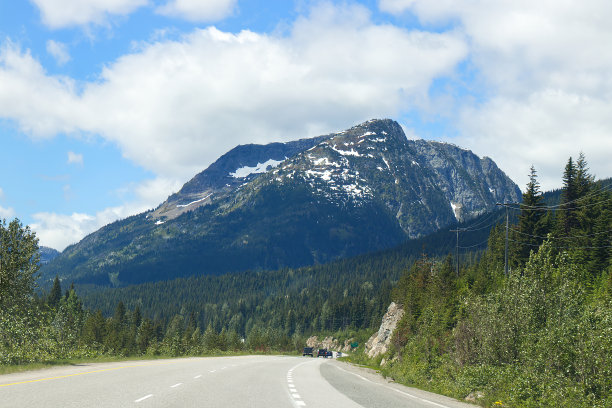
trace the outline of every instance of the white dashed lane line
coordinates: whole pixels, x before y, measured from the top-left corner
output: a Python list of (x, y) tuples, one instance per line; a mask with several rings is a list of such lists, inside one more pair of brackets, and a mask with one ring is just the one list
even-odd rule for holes
[(183, 384), (184, 383), (179, 383), (175, 384), (169, 387), (171, 388), (175, 388)]
[(145, 396), (134, 401), (137, 403), (138, 403), (147, 399), (153, 396), (153, 394), (149, 394)]
[(195, 376), (194, 379), (197, 379), (202, 377), (201, 373), (200, 375)]
[(292, 403), (296, 407), (302, 407), (306, 406), (306, 404), (301, 397), (298, 392), (293, 380), (293, 373), (294, 369), (304, 364), (310, 363), (311, 361), (303, 362), (295, 366), (288, 370), (286, 378), (287, 378), (287, 383)]

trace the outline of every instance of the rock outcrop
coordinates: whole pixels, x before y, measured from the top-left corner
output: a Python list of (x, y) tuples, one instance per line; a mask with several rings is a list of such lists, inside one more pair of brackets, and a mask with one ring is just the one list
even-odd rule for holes
[(336, 351), (340, 351), (346, 353), (351, 351), (351, 343), (355, 339), (348, 339), (344, 341), (344, 344), (342, 344), (336, 339), (330, 336), (326, 337), (320, 341), (318, 336), (312, 336), (307, 339), (306, 344), (307, 347), (320, 348), (324, 348), (328, 350)]
[(377, 333), (373, 334), (367, 342), (365, 346), (365, 351), (368, 356), (372, 358), (385, 353), (388, 349), (394, 331), (398, 323), (404, 315), (404, 310), (399, 305), (392, 301), (387, 311), (383, 317), (381, 325)]

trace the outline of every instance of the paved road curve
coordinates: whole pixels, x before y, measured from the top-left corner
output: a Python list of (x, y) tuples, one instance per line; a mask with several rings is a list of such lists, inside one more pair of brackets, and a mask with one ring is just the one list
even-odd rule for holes
[(321, 358), (266, 356), (243, 356), (237, 357), (195, 358), (78, 365), (0, 376), (0, 407), (182, 407), (257, 407), (274, 408), (278, 407), (389, 408), (460, 408), (472, 406), (441, 396), (390, 383), (369, 371), (331, 360)]

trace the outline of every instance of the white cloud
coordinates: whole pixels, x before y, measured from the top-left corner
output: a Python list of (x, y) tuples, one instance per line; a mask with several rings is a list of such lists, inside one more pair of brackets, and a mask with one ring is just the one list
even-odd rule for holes
[(197, 0), (171, 0), (156, 9), (159, 14), (182, 18), (186, 20), (203, 22), (218, 21), (230, 15), (233, 11), (236, 4), (236, 0), (209, 0), (205, 1)]
[(474, 104), (462, 99), (456, 119), (461, 136), (455, 142), (490, 156), (522, 187), (527, 183), (529, 167), (532, 163), (537, 167), (544, 188), (560, 187), (563, 166), (570, 155), (575, 156), (583, 149), (594, 173), (601, 177), (612, 176), (612, 162), (605, 158), (612, 156), (612, 121), (608, 112), (612, 102), (612, 27), (606, 17), (612, 15), (612, 3), (606, 0), (556, 1), (501, 0), (493, 2), (482, 0), (429, 1), (425, 0), (380, 0), (380, 8), (391, 13), (413, 12), (423, 23), (436, 25), (452, 24), (465, 34), (470, 44), (470, 61), (477, 72), (477, 80), (484, 97)]
[(30, 0), (39, 8), (43, 22), (48, 26), (55, 29), (72, 26), (86, 25), (91, 23), (96, 24), (104, 24), (107, 19), (110, 15), (125, 15), (129, 14), (138, 8), (149, 3), (149, 0)]
[(83, 156), (82, 154), (78, 154), (71, 151), (70, 150), (67, 154), (67, 163), (70, 164), (77, 164), (82, 166), (84, 163)]
[(15, 217), (16, 215), (16, 213), (14, 209), (10, 207), (9, 208), (5, 208), (1, 206), (0, 207), (0, 219), (5, 219), (9, 220)]
[(63, 65), (68, 62), (71, 58), (66, 45), (60, 42), (52, 40), (48, 40), (46, 44), (46, 49), (49, 54), (55, 59), (58, 65)]
[(34, 222), (31, 224), (31, 228), (36, 232), (40, 245), (50, 247), (62, 251), (67, 246), (78, 241), (88, 233), (103, 225), (102, 221), (103, 215), (98, 218), (87, 214), (79, 213), (74, 213), (70, 215), (64, 215), (44, 212), (42, 213), (37, 213), (33, 215)]
[(0, 190), (0, 200), (3, 200), (5, 196), (4, 193), (3, 189), (1, 187)]
[(69, 133), (74, 132), (78, 129), (74, 119), (84, 112), (85, 107), (79, 104), (74, 81), (65, 77), (48, 77), (39, 62), (32, 57), (29, 51), (23, 52), (14, 44), (10, 42), (5, 42), (0, 49), (0, 115), (5, 118), (12, 119), (18, 122), (23, 132), (40, 137), (52, 137), (59, 133)]
[[(31, 225), (32, 230), (36, 232), (41, 244), (62, 251), (69, 245), (77, 242), (87, 235), (112, 222), (153, 208), (167, 198), (169, 192), (176, 191), (180, 188), (180, 184), (175, 180), (158, 178), (145, 181), (139, 184), (129, 186), (129, 190), (135, 192), (135, 197), (123, 205), (106, 208), (93, 214), (75, 213), (69, 215), (47, 212), (36, 213), (32, 217), (34, 221)], [(0, 207), (0, 218), (2, 215), (2, 207)]]
[[(240, 143), (293, 139), (341, 129), (373, 117), (391, 117), (416, 101), (426, 99), (429, 86), (434, 79), (451, 73), (468, 52), (461, 36), (455, 33), (443, 34), (404, 30), (393, 26), (373, 24), (366, 8), (356, 6), (340, 7), (325, 4), (314, 9), (310, 15), (299, 19), (287, 35), (264, 35), (246, 31), (234, 35), (211, 28), (195, 31), (178, 41), (165, 41), (142, 44), (140, 51), (120, 58), (105, 68), (96, 82), (77, 84), (67, 78), (46, 75), (39, 62), (9, 43), (0, 54), (0, 111), (4, 117), (16, 120), (24, 131), (35, 137), (50, 137), (58, 133), (84, 132), (98, 134), (121, 147), (123, 155), (160, 176), (184, 179), (203, 169), (221, 154)], [(24, 95), (17, 104), (14, 95)]]
[(500, 167), (523, 189), (527, 183), (530, 165), (535, 165), (540, 183), (545, 190), (560, 187), (563, 170), (567, 160), (571, 155), (575, 160), (581, 151), (585, 153), (592, 173), (599, 177), (611, 177), (612, 167), (609, 159), (612, 155), (612, 118), (609, 114), (612, 101), (559, 91), (546, 90), (541, 92), (535, 92), (524, 99), (516, 99), (500, 96), (492, 99), (482, 106), (463, 110), (460, 125), (463, 133), (457, 141), (460, 145), (469, 146), (478, 154), (492, 157)]

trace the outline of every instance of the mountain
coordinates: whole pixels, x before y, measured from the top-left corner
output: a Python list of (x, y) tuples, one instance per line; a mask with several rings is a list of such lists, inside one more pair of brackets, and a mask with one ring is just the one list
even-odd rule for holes
[(214, 198), (231, 193), (238, 187), (261, 173), (266, 172), (268, 168), (276, 166), (286, 159), (319, 143), (327, 137), (325, 136), (316, 137), (285, 143), (273, 143), (265, 145), (248, 144), (238, 146), (222, 156), (205, 170), (186, 183), (178, 193), (172, 195), (151, 214), (154, 219), (173, 219), (183, 213), (204, 205), (210, 204)]
[(182, 276), (219, 274), (250, 269), (274, 269), (323, 263), (358, 254), (391, 247), (410, 238), (419, 237), (492, 210), (498, 201), (519, 201), (520, 189), (488, 158), (480, 158), (471, 152), (450, 144), (421, 140), (408, 140), (399, 125), (391, 120), (372, 120), (342, 132), (294, 142), (239, 146), (227, 153), (171, 196), (156, 209), (105, 226), (64, 251), (56, 260), (43, 268), (43, 275), (49, 279), (57, 274), (75, 282), (119, 286), (129, 284), (170, 279)]
[(60, 253), (60, 252), (52, 248), (47, 247), (43, 246), (39, 246), (40, 260), (40, 264), (43, 265), (47, 264), (61, 254)]

